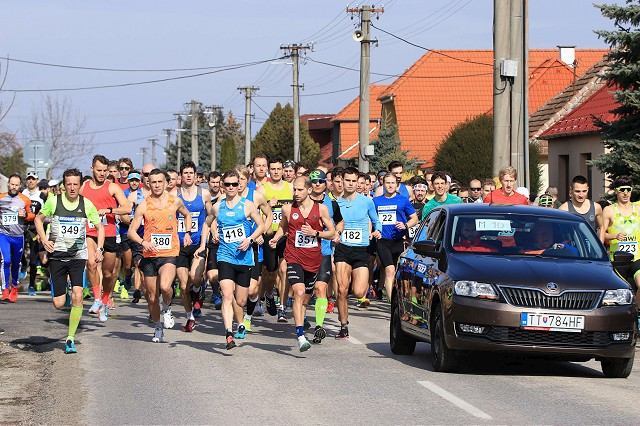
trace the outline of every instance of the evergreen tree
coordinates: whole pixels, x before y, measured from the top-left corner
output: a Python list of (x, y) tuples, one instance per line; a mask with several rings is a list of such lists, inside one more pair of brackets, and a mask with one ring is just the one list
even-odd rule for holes
[[(279, 157), (284, 160), (293, 159), (293, 109), (288, 103), (284, 107), (278, 102), (257, 134), (252, 144), (252, 152), (255, 154), (265, 154), (270, 157)], [(315, 167), (320, 157), (320, 149), (318, 144), (313, 140), (309, 134), (307, 126), (301, 124), (300, 129), (300, 151), (301, 163), (307, 167)]]
[[(452, 129), (438, 149), (435, 156), (435, 169), (447, 172), (456, 180), (466, 185), (473, 179), (484, 179), (492, 177), (493, 153), (493, 123), (492, 116), (484, 114), (458, 124)], [(531, 177), (530, 193), (535, 194), (540, 193), (541, 179), (540, 154), (539, 145), (532, 143), (529, 150), (529, 160)], [(518, 173), (524, 173), (520, 169)]]
[(397, 127), (393, 125), (383, 127), (379, 130), (377, 139), (372, 141), (375, 151), (375, 155), (369, 160), (370, 170), (376, 172), (382, 170), (387, 170), (388, 164), (392, 161), (399, 161), (403, 163), (405, 170), (412, 170), (416, 165), (416, 158), (408, 158), (408, 151), (401, 150), (401, 142), (398, 137), (397, 132)]
[(16, 140), (15, 135), (3, 132), (0, 135), (0, 171), (6, 176), (16, 173), (24, 176), (28, 165), (24, 162), (23, 155), (23, 149)]
[(596, 32), (612, 49), (608, 55), (609, 68), (605, 75), (612, 89), (616, 89), (615, 98), (621, 104), (614, 111), (618, 116), (614, 122), (595, 121), (601, 129), (602, 139), (607, 152), (603, 154), (591, 163), (613, 178), (623, 175), (629, 175), (636, 186), (640, 186), (640, 30), (640, 0), (627, 0), (625, 4), (606, 4), (596, 5), (604, 16), (614, 22), (615, 30), (601, 30)]
[(223, 140), (221, 145), (220, 170), (223, 173), (229, 170), (234, 168), (238, 164), (242, 164), (237, 162), (236, 147), (235, 141), (232, 137), (226, 136)]

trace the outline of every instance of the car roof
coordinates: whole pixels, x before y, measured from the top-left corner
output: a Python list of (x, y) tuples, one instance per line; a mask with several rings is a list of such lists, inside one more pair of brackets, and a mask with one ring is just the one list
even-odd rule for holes
[(459, 214), (486, 214), (490, 213), (497, 214), (506, 214), (511, 213), (531, 215), (550, 217), (567, 220), (580, 220), (580, 217), (563, 210), (534, 206), (512, 205), (506, 205), (466, 203), (450, 204), (438, 207), (439, 209), (447, 211), (454, 215)]

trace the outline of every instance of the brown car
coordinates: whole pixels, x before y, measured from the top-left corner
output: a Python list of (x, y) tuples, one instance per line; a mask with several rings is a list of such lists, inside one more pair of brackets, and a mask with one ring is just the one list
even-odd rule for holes
[(627, 377), (632, 370), (637, 334), (638, 312), (631, 286), (615, 272), (604, 248), (589, 225), (582, 218), (557, 210), (523, 206), (494, 206), (475, 204), (448, 205), (434, 210), (422, 222), (412, 242), (399, 259), (391, 306), (390, 345), (395, 354), (412, 354), (417, 341), (431, 342), (433, 368), (437, 371), (455, 371), (461, 355), (473, 351), (496, 351), (553, 356), (576, 361), (599, 359), (606, 377)]

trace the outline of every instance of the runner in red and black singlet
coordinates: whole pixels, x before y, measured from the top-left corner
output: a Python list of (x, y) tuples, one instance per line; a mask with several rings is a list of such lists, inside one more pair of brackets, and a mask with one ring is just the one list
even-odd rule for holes
[(309, 196), (311, 192), (311, 180), (307, 177), (297, 177), (293, 183), (294, 204), (283, 206), (283, 213), (279, 228), (269, 243), (273, 249), (277, 246), (278, 240), (286, 234), (287, 240), (284, 256), (287, 263), (287, 280), (293, 291), (294, 297), (293, 312), (299, 349), (306, 352), (311, 346), (304, 335), (304, 316), (309, 299), (314, 289), (322, 258), (320, 239), (332, 239), (335, 230), (333, 222), (325, 205), (314, 202)]

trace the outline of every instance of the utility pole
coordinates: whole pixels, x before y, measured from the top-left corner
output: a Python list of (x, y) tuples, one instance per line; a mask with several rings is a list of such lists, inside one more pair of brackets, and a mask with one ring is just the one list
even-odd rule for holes
[(216, 166), (217, 166), (216, 148), (217, 140), (217, 135), (218, 115), (220, 110), (222, 110), (222, 106), (213, 105), (215, 106), (208, 107), (208, 111), (205, 113), (209, 115), (208, 123), (211, 129), (211, 165), (210, 167), (211, 171), (217, 170)]
[(299, 65), (300, 51), (312, 50), (312, 45), (308, 44), (290, 44), (288, 45), (281, 45), (281, 50), (284, 50), (287, 55), (291, 57), (293, 65), (293, 82), (292, 86), (293, 90), (293, 132), (294, 156), (293, 161), (298, 162), (300, 161), (300, 118), (299, 95), (299, 89), (304, 86), (299, 84)]
[(177, 151), (177, 158), (176, 162), (177, 162), (176, 168), (179, 169), (181, 165), (182, 138), (182, 131), (183, 133), (182, 124), (182, 116), (179, 114), (175, 114), (177, 117), (176, 141)]
[(165, 147), (165, 154), (168, 149), (170, 144), (170, 138), (172, 130), (170, 129), (163, 129), (163, 130), (165, 133), (166, 138)]
[(251, 161), (251, 117), (252, 119), (251, 110), (251, 99), (254, 93), (259, 90), (259, 87), (253, 86), (243, 86), (238, 88), (239, 91), (244, 92), (245, 98), (245, 159), (244, 163), (247, 164)]
[[(147, 147), (143, 147), (142, 149), (141, 147), (142, 163), (143, 165), (147, 163), (147, 153), (148, 149)], [(154, 162), (154, 167), (158, 166), (155, 163)]]
[(360, 82), (359, 105), (359, 122), (358, 126), (359, 144), (359, 152), (358, 167), (361, 172), (369, 173), (369, 162), (367, 154), (367, 148), (369, 144), (369, 127), (370, 123), (369, 106), (370, 57), (370, 51), (371, 43), (376, 41), (370, 39), (370, 27), (372, 14), (378, 15), (384, 12), (384, 8), (377, 8), (372, 5), (363, 5), (357, 8), (347, 8), (346, 11), (352, 15), (359, 14), (360, 18), (360, 29), (354, 33), (353, 38), (361, 43), (360, 62)]
[(190, 102), (191, 126), (191, 154), (192, 160), (197, 167), (199, 162), (198, 135), (198, 126), (200, 107), (200, 102), (193, 100)]
[(157, 138), (150, 138), (149, 141), (151, 144), (151, 162), (156, 166), (157, 166), (156, 147), (158, 140)]
[(493, 44), (494, 49), (493, 118), (493, 176), (498, 176), (499, 170), (509, 164), (511, 148), (510, 143), (509, 101), (510, 97), (510, 78), (503, 76), (502, 63), (509, 58), (510, 6), (512, 0), (494, 0), (494, 25)]

